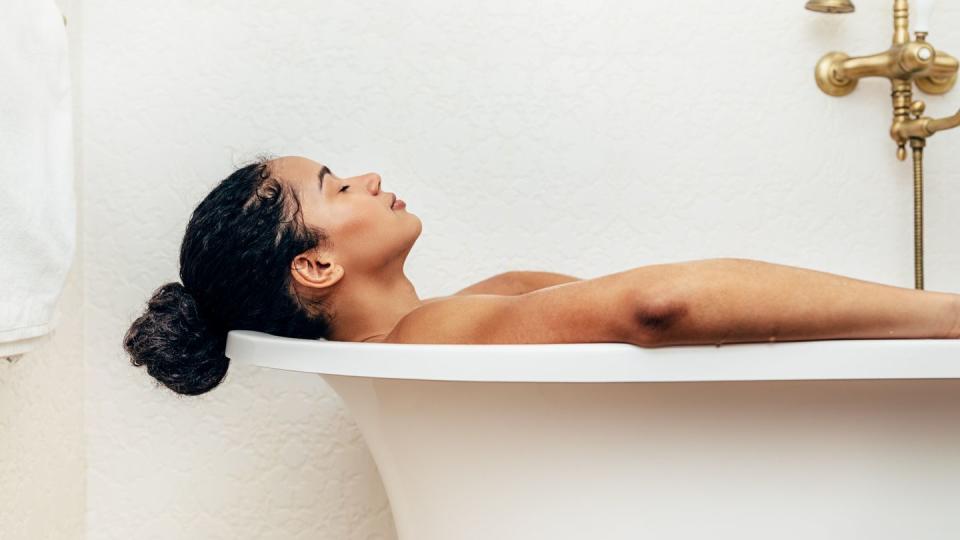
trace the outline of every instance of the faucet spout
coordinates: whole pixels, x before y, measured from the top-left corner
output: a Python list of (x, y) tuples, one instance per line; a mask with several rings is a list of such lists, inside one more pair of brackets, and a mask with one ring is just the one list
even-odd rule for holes
[(895, 121), (891, 129), (891, 135), (899, 144), (904, 143), (910, 138), (919, 138), (924, 139), (933, 135), (937, 132), (954, 128), (960, 126), (960, 110), (950, 116), (937, 119), (921, 115), (924, 109), (923, 101), (915, 101), (911, 106), (911, 112), (917, 116), (916, 118)]
[(938, 119), (931, 119), (925, 128), (932, 134), (941, 131), (954, 128), (960, 126), (960, 109), (954, 115)]

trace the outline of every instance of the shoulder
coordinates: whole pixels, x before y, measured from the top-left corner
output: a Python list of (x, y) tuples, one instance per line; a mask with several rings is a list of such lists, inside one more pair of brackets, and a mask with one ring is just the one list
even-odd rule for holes
[(430, 299), (400, 319), (391, 332), (383, 339), (384, 343), (400, 343), (463, 344), (483, 342), (484, 328), (501, 313), (509, 308), (514, 296), (489, 294), (468, 294), (443, 297)]
[(642, 331), (637, 322), (645, 304), (637, 298), (643, 295), (634, 292), (637, 287), (628, 271), (603, 277), (558, 284), (519, 295), (478, 294), (444, 297), (421, 305), (402, 318), (384, 339), (385, 343), (452, 344), (514, 344), (620, 342), (644, 344), (653, 337), (650, 331)]

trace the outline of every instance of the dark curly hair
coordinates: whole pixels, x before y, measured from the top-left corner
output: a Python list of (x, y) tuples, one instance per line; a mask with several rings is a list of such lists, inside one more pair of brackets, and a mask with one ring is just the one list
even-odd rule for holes
[(254, 162), (241, 167), (219, 183), (195, 208), (186, 228), (180, 251), (180, 282), (167, 283), (155, 290), (144, 312), (132, 324), (123, 339), (123, 345), (135, 367), (145, 365), (149, 374), (175, 392), (188, 395), (202, 394), (217, 386), (226, 375), (230, 360), (224, 354), (228, 329), (246, 329), (295, 338), (327, 338), (331, 329), (332, 317), (323, 300), (299, 298), (291, 284), (290, 265), (295, 255), (331, 241), (323, 231), (304, 225), (296, 191), (270, 173), (267, 156), (261, 156)]

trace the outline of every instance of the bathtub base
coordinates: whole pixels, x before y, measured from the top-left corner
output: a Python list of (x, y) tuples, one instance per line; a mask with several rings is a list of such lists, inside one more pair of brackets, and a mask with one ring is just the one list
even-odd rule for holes
[(391, 379), (323, 374), (324, 378), (341, 397), (364, 435), (384, 482), (400, 540), (731, 539), (951, 539), (960, 537), (960, 379), (930, 379), (587, 383), (485, 382)]

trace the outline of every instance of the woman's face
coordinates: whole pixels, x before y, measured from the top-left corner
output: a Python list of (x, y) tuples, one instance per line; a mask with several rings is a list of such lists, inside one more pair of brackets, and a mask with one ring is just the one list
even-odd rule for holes
[(305, 224), (322, 229), (331, 237), (332, 245), (324, 253), (325, 261), (342, 266), (345, 272), (358, 271), (364, 274), (376, 272), (399, 257), (404, 258), (420, 234), (422, 226), (419, 218), (404, 208), (391, 209), (394, 193), (381, 190), (381, 177), (375, 173), (351, 177), (341, 177), (329, 171), (325, 165), (304, 157), (286, 156), (269, 161), (269, 165), (272, 175), (286, 182), (297, 191)]

